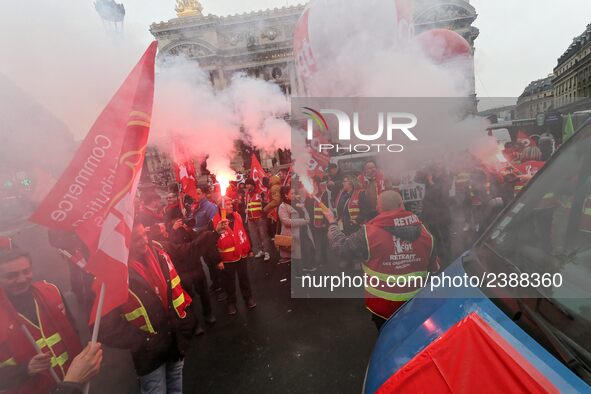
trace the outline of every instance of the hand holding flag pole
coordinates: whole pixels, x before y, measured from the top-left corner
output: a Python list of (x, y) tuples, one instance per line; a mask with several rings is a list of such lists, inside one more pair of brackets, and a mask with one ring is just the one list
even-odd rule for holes
[[(23, 323), (21, 326), (23, 333), (27, 339), (34, 348), (35, 350), (38, 355), (44, 354), (41, 350), (39, 346), (34, 339), (27, 328)], [(49, 372), (56, 383), (60, 383), (61, 381), (57, 375), (54, 369), (50, 366)]]
[[(91, 340), (92, 345), (93, 344), (97, 343), (102, 314), (104, 300), (106, 289), (106, 284), (103, 282), (101, 285), (98, 301), (98, 304), (94, 324)], [(90, 388), (90, 382), (86, 382), (84, 389), (84, 394), (89, 394)]]

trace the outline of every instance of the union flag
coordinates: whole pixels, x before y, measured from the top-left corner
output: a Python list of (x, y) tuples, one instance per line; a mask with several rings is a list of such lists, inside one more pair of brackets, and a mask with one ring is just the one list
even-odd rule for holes
[[(154, 91), (154, 67), (157, 42), (153, 42), (95, 122), (68, 167), (32, 216), (30, 220), (53, 229), (74, 231), (86, 245), (89, 251), (89, 259), (84, 268), (95, 276), (94, 288), (96, 292), (105, 284), (105, 295), (102, 316), (127, 301), (128, 294), (128, 261), (134, 214), (134, 200), (143, 164), (150, 126)], [(89, 321), (94, 322), (97, 311), (96, 301)]]

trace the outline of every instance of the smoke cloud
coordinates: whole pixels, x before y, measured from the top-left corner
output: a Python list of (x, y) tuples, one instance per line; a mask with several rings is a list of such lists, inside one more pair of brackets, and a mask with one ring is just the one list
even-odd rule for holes
[(169, 58), (164, 61), (157, 77), (154, 111), (151, 133), (151, 142), (159, 146), (163, 151), (171, 153), (171, 139), (182, 141), (184, 147), (193, 157), (202, 158), (207, 156), (208, 169), (217, 175), (231, 176), (230, 161), (235, 152), (234, 142), (239, 139), (249, 142), (258, 148), (271, 152), (275, 149), (289, 147), (290, 128), (283, 118), (289, 111), (289, 102), (276, 85), (260, 80), (249, 78), (239, 73), (234, 75), (226, 88), (219, 91), (213, 89), (207, 73), (197, 67), (195, 63), (181, 58)]
[[(487, 121), (470, 115), (476, 108), (475, 100), (458, 100), (472, 95), (473, 62), (467, 42), (462, 48), (461, 39), (436, 32), (416, 34), (408, 22), (412, 17), (411, 2), (400, 0), (396, 2), (398, 9), (390, 0), (350, 0), (344, 8), (338, 0), (312, 0), (308, 7), (308, 39), (314, 65), (313, 70), (306, 70), (306, 65), (298, 64), (298, 73), (306, 94), (315, 97), (388, 97), (407, 98), (405, 109), (419, 117), (418, 134), (419, 142), (406, 152), (395, 154), (389, 153), (379, 154), (378, 161), (388, 171), (397, 172), (419, 167), (429, 159), (443, 159), (444, 153), (450, 155), (484, 145), (491, 145), (486, 133)], [(294, 149), (295, 160), (306, 162), (310, 155), (304, 150)], [(468, 50), (457, 57), (451, 56), (454, 51)], [(412, 98), (441, 98), (436, 102), (430, 99), (421, 101)], [(367, 123), (367, 129), (372, 129), (376, 124)]]

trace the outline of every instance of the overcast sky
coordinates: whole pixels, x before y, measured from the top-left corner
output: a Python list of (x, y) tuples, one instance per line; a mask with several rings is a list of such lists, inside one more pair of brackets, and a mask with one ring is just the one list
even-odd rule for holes
[[(591, 0), (471, 0), (470, 2), (476, 9), (478, 17), (474, 25), (480, 29), (480, 35), (476, 42), (476, 84), (478, 95), (487, 97), (516, 97), (520, 95), (527, 84), (533, 80), (547, 76), (553, 69), (558, 58), (568, 46), (573, 38), (583, 32), (587, 24), (591, 23)], [(296, 0), (201, 0), (205, 13), (224, 15), (262, 9), (298, 4)], [(171, 0), (121, 0), (127, 4), (129, 10), (133, 9), (149, 20), (165, 20), (175, 16)], [(134, 16), (129, 11), (128, 20)]]

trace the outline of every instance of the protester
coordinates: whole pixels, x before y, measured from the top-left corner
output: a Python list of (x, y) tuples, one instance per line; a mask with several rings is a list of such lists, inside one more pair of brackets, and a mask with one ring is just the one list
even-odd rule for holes
[(182, 216), (183, 209), (181, 206), (179, 197), (178, 193), (173, 192), (168, 193), (166, 198), (167, 204), (164, 208), (163, 213), (164, 211), (164, 217), (169, 217), (172, 215), (177, 215), (180, 213)]
[(225, 194), (228, 198), (229, 196), (235, 203), (238, 199), (238, 189), (237, 182), (235, 181), (230, 181)]
[(358, 220), (360, 212), (360, 200), (365, 196), (365, 192), (357, 187), (357, 179), (351, 176), (345, 176), (342, 181), (343, 189), (340, 191), (335, 200), (336, 216), (338, 220), (342, 225), (343, 232), (347, 235), (349, 235), (357, 231), (359, 228)]
[(194, 221), (194, 231), (198, 233), (208, 227), (209, 223), (217, 212), (217, 208), (215, 204), (209, 200), (207, 198), (205, 194), (201, 188), (197, 188), (196, 193), (196, 200), (195, 200), (191, 216)]
[(372, 160), (368, 160), (365, 164), (363, 169), (363, 173), (359, 175), (359, 184), (361, 189), (365, 190), (365, 201), (364, 199), (362, 210), (366, 212), (364, 220), (370, 220), (377, 215), (377, 196), (386, 189), (383, 173), (377, 168), (376, 162)]
[(311, 199), (311, 206), (309, 204), (308, 209), (311, 207), (313, 222), (312, 230), (314, 241), (316, 254), (315, 258), (318, 265), (323, 266), (328, 263), (328, 249), (327, 234), (328, 222), (323, 214), (324, 210), (332, 210), (332, 195), (325, 182), (321, 182), (320, 177), (313, 177), (313, 196), (316, 197)]
[(433, 167), (426, 168), (425, 174), (425, 194), (421, 219), (435, 238), (437, 249), (437, 254), (443, 262), (449, 263), (451, 259), (451, 226), (452, 222), (450, 206), (451, 202), (449, 195), (449, 186), (440, 168)]
[(158, 223), (163, 223), (163, 216), (161, 198), (156, 192), (152, 191), (147, 191), (143, 193), (141, 198), (142, 202), (138, 215), (138, 220), (146, 227), (150, 227)]
[[(32, 259), (27, 253), (12, 243), (9, 248), (0, 250), (0, 393), (48, 393), (56, 388), (56, 382), (50, 372), (50, 368), (59, 379), (63, 380), (72, 361), (81, 351), (80, 341), (76, 331), (74, 321), (65, 305), (62, 295), (56, 286), (45, 281), (32, 282)], [(38, 354), (34, 346), (29, 341), (24, 332), (25, 328), (40, 348), (42, 354)]]
[[(435, 272), (439, 267), (439, 262), (433, 247), (434, 239), (416, 215), (405, 210), (401, 195), (394, 191), (385, 191), (378, 196), (377, 208), (379, 213), (377, 217), (373, 219), (356, 232), (348, 236), (339, 230), (335, 216), (329, 209), (323, 213), (329, 222), (328, 238), (331, 249), (342, 258), (351, 258), (364, 262), (363, 270), (371, 276), (395, 278), (405, 276), (411, 273), (416, 276), (426, 277), (429, 272)], [(378, 290), (369, 286), (365, 288), (367, 309), (372, 313), (372, 318), (378, 330), (395, 311), (418, 292), (417, 280), (403, 288), (389, 286), (381, 282), (384, 286)]]
[(181, 279), (182, 288), (190, 293), (192, 297), (197, 294), (201, 300), (202, 310), (205, 322), (212, 325), (217, 321), (213, 315), (206, 278), (201, 259), (203, 255), (214, 261), (219, 261), (219, 255), (216, 248), (216, 237), (212, 232), (205, 230), (197, 234), (184, 223), (182, 216), (174, 212), (169, 212), (172, 214), (166, 217), (170, 231), (164, 227), (156, 233), (151, 232), (151, 236), (169, 255)]
[(140, 393), (182, 393), (183, 359), (195, 331), (195, 321), (190, 307), (192, 299), (182, 288), (179, 277), (169, 257), (164, 250), (156, 249), (149, 243), (145, 227), (140, 222), (135, 222), (133, 227), (128, 265), (129, 269), (129, 297), (126, 303), (103, 317), (99, 337), (105, 345), (130, 350), (140, 385)]
[(268, 216), (272, 216), (277, 217), (271, 214), (278, 208), (282, 201), (281, 196), (281, 181), (280, 177), (275, 175), (269, 178), (269, 196), (267, 200), (267, 204), (263, 207), (263, 213)]
[(329, 190), (330, 190), (333, 197), (336, 197), (343, 188), (343, 175), (338, 165), (334, 163), (330, 163), (327, 168), (327, 185)]
[(317, 270), (314, 263), (315, 247), (312, 232), (310, 228), (310, 217), (301, 200), (295, 196), (293, 189), (288, 186), (283, 186), (280, 191), (282, 202), (279, 207), (278, 214), (281, 224), (281, 235), (287, 236), (291, 237), (291, 248), (280, 248), (280, 256), (285, 259), (291, 259), (296, 269), (311, 272)]
[(252, 248), (256, 258), (264, 257), (264, 261), (269, 261), (272, 248), (268, 233), (266, 219), (263, 213), (263, 203), (260, 191), (257, 190), (256, 182), (252, 178), (246, 179), (246, 211), (248, 231), (252, 242)]
[(233, 210), (231, 199), (225, 197), (224, 208), (227, 217), (223, 219), (221, 210), (214, 216), (211, 226), (219, 235), (217, 245), (221, 260), (217, 268), (223, 272), (224, 284), (227, 295), (227, 311), (228, 315), (234, 315), (237, 313), (236, 304), (236, 276), (237, 276), (241, 292), (247, 307), (251, 309), (257, 306), (253, 297), (248, 272), (248, 263), (247, 258), (250, 251), (250, 243), (245, 230), (240, 216)]

